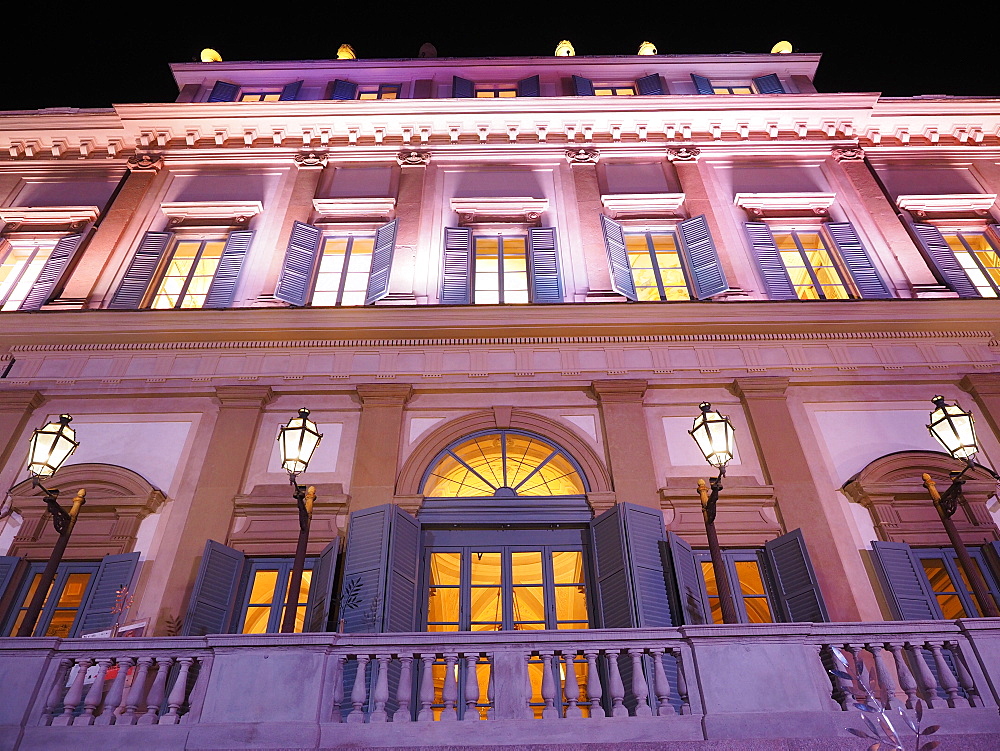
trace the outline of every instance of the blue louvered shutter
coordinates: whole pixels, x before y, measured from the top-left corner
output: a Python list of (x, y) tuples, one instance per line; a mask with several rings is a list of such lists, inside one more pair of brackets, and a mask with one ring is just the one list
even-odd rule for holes
[(690, 282), (696, 299), (703, 300), (730, 290), (705, 214), (682, 221), (676, 227), (681, 240), (680, 249), (691, 277)]
[(668, 580), (674, 585), (671, 594), (671, 608), (675, 621), (674, 625), (686, 625), (711, 623), (705, 597), (701, 565), (696, 559), (691, 546), (679, 536), (672, 532), (667, 532), (667, 541), (661, 544), (664, 549), (664, 561)]
[(698, 94), (706, 94), (710, 95), (715, 93), (710, 79), (696, 74), (691, 73), (691, 77)]
[(303, 306), (307, 304), (312, 288), (314, 271), (320, 246), (321, 234), (320, 229), (312, 225), (296, 221), (293, 226), (286, 252), (280, 277), (274, 294), (276, 298), (297, 306)]
[(637, 79), (636, 83), (638, 94), (643, 95), (662, 95), (664, 91), (662, 80), (659, 74), (654, 73)]
[(365, 304), (370, 305), (384, 298), (389, 293), (389, 281), (394, 251), (398, 219), (379, 227), (375, 235), (369, 279), (366, 291)]
[(235, 297), (236, 287), (243, 264), (255, 232), (251, 230), (238, 230), (230, 233), (228, 237), (203, 305), (204, 308), (226, 308), (232, 306)]
[(308, 632), (328, 632), (328, 624), (340, 537), (335, 537), (321, 552), (313, 567), (309, 588), (304, 630)]
[(141, 241), (119, 287), (108, 306), (111, 309), (138, 309), (164, 254), (173, 237), (173, 233), (161, 232), (146, 232)]
[(290, 101), (297, 100), (299, 92), (304, 81), (300, 80), (285, 85), (282, 89), (279, 99), (279, 101)]
[(228, 630), (245, 560), (244, 553), (212, 540), (207, 540), (195, 584), (189, 603), (182, 632), (182, 636), (201, 636), (207, 634), (226, 633)]
[(766, 223), (749, 222), (744, 225), (757, 264), (763, 278), (769, 299), (776, 300), (792, 300), (799, 299), (782, 260), (770, 229)]
[(594, 96), (594, 86), (592, 80), (574, 74), (572, 77), (573, 89), (576, 96)]
[(973, 298), (981, 296), (960, 265), (953, 252), (939, 229), (934, 225), (915, 222), (908, 220), (908, 224), (923, 251), (925, 258), (936, 272), (936, 276), (962, 298)]
[(592, 538), (595, 550), (597, 585), (597, 600), (602, 628), (664, 627), (673, 626), (669, 602), (669, 595), (661, 553), (660, 544), (666, 537), (662, 514), (659, 510), (628, 503), (620, 503), (591, 521)]
[(49, 300), (56, 286), (78, 251), (84, 237), (85, 233), (76, 233), (61, 238), (51, 252), (34, 283), (18, 309), (23, 310), (38, 310)]
[(340, 603), (340, 617), (344, 622), (344, 633), (373, 632), (407, 632), (414, 630), (417, 607), (417, 582), (419, 577), (420, 523), (413, 517), (392, 503), (351, 513), (349, 520)]
[(235, 84), (223, 81), (217, 81), (209, 95), (207, 102), (231, 102), (236, 100), (240, 87)]
[(638, 298), (626, 248), (623, 229), (621, 224), (601, 214), (601, 220), (609, 264), (612, 289), (632, 301), (637, 301)]
[(782, 94), (786, 93), (777, 75), (775, 74), (768, 74), (763, 76), (752, 78), (753, 82), (757, 89), (758, 93), (763, 94)]
[(875, 541), (871, 543), (878, 574), (895, 620), (918, 620), (941, 619), (942, 615), (921, 564), (910, 548), (906, 543), (900, 543)]
[(104, 630), (110, 628), (114, 622), (116, 616), (112, 611), (117, 599), (117, 593), (123, 587), (128, 587), (133, 592), (132, 586), (139, 560), (139, 552), (105, 556), (102, 560), (94, 579), (91, 583), (86, 601), (83, 605), (74, 627), (73, 637)]
[(352, 100), (357, 98), (357, 84), (346, 80), (336, 79), (329, 84), (329, 90), (328, 99), (335, 100)]
[(444, 243), (443, 268), (440, 300), (442, 304), (469, 304), (471, 300), (472, 240), (471, 229), (446, 227), (444, 231)]
[(531, 281), (531, 302), (536, 303), (563, 303), (563, 291), (559, 271), (557, 239), (556, 229), (551, 227), (528, 229), (528, 256)]
[(812, 566), (801, 530), (797, 529), (765, 543), (765, 553), (773, 579), (777, 587), (777, 597), (786, 622), (828, 622), (829, 618), (821, 592)]
[(866, 299), (882, 299), (891, 298), (892, 294), (876, 268), (869, 253), (863, 244), (854, 226), (848, 222), (833, 222), (825, 225), (841, 257), (848, 269), (861, 296)]
[(540, 80), (538, 74), (521, 80), (517, 82), (517, 95), (520, 97), (540, 97)]
[(471, 81), (457, 76), (453, 76), (452, 95), (453, 98), (475, 98), (475, 84)]
[(0, 556), (0, 613), (6, 612), (11, 604), (15, 588), (19, 581), (22, 570), (26, 565), (23, 558), (16, 556)]

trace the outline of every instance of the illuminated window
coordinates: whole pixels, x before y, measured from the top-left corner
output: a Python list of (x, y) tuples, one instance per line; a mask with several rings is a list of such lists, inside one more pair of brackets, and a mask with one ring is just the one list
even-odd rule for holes
[(691, 298), (685, 277), (678, 248), (678, 238), (673, 230), (651, 230), (640, 232), (625, 232), (625, 244), (638, 300), (657, 300), (662, 301), (687, 300)]
[(718, 83), (714, 81), (712, 83), (713, 94), (725, 94), (744, 95), (756, 93), (751, 84), (747, 82), (729, 84), (723, 83)]
[(245, 102), (276, 101), (280, 101), (282, 94), (280, 90), (266, 91), (253, 91), (241, 90), (238, 101)]
[[(236, 633), (273, 633), (279, 631), (287, 598), (293, 561), (289, 559), (259, 559), (248, 559), (245, 574), (245, 583), (241, 609), (235, 628)], [(294, 631), (299, 634), (303, 630), (314, 561), (307, 558), (298, 597)]]
[[(747, 623), (771, 623), (776, 621), (775, 612), (769, 593), (766, 573), (767, 569), (761, 553), (753, 550), (725, 550), (723, 554), (723, 561), (740, 622)], [(700, 562), (709, 607), (713, 623), (723, 623), (721, 607), (715, 572), (708, 551), (696, 552), (696, 559)]]
[(574, 461), (562, 450), (537, 436), (513, 431), (503, 431), (476, 435), (457, 442), (439, 454), (424, 480), (422, 494), (428, 497), (496, 497), (578, 495), (586, 492), (583, 479)]
[[(943, 618), (948, 620), (965, 617), (981, 617), (982, 613), (973, 595), (971, 586), (953, 548), (919, 549), (914, 547), (913, 552), (919, 561)], [(979, 549), (971, 548), (969, 552), (974, 565), (978, 568), (994, 597), (998, 596), (996, 585)]]
[(621, 85), (611, 84), (600, 84), (598, 83), (594, 85), (594, 95), (599, 96), (632, 96), (636, 95), (636, 87), (632, 84), (625, 84)]
[(819, 230), (773, 229), (773, 237), (783, 264), (798, 298), (805, 300), (815, 300), (848, 299), (857, 296)]
[(712, 79), (692, 73), (691, 77), (698, 94), (718, 95), (781, 94), (786, 93), (784, 87), (776, 74), (770, 74), (754, 77), (750, 80)]
[(527, 235), (475, 234), (473, 238), (474, 255), (472, 281), (473, 302), (479, 304), (491, 304), (506, 303), (523, 304), (529, 302), (528, 285)]
[(345, 306), (364, 305), (366, 292), (368, 286), (374, 245), (374, 235), (325, 236), (322, 241), (318, 268), (311, 304), (318, 306)]
[(501, 98), (516, 97), (518, 93), (516, 84), (504, 85), (495, 84), (493, 85), (480, 85), (476, 84), (475, 93), (476, 98)]
[(401, 88), (400, 84), (383, 84), (379, 85), (360, 85), (357, 90), (358, 94), (358, 99), (363, 100), (397, 99), (400, 95)]
[(58, 239), (16, 239), (12, 238), (7, 242), (0, 243), (0, 310), (6, 311), (17, 310), (24, 301), (38, 277)]
[[(93, 578), (100, 566), (99, 562), (71, 562), (60, 564), (56, 576), (46, 597), (34, 632), (34, 636), (70, 637), (77, 636), (78, 618)], [(19, 604), (8, 619), (4, 634), (13, 635), (17, 633), (28, 607), (41, 579), (45, 563), (31, 563), (16, 600)]]
[(953, 252), (962, 269), (982, 297), (998, 297), (1000, 293), (1000, 255), (997, 244), (988, 237), (985, 231), (980, 232), (942, 228), (942, 233), (946, 242)]
[(150, 307), (154, 309), (189, 308), (199, 308), (203, 306), (226, 245), (226, 239), (213, 237), (202, 239), (181, 238), (176, 241), (159, 282), (156, 287)]

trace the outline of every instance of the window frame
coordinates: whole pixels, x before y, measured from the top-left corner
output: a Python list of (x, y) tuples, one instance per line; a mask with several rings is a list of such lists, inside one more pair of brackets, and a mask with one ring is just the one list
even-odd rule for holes
[[(623, 231), (626, 241), (626, 254), (630, 261), (629, 266), (630, 272), (635, 272), (631, 262), (631, 254), (628, 248), (627, 241), (628, 236), (645, 235), (647, 240), (647, 251), (656, 283), (659, 296), (659, 302), (680, 302), (696, 300), (695, 294), (691, 281), (691, 272), (681, 247), (682, 241), (677, 227), (681, 220), (670, 222), (657, 222), (623, 219), (617, 219), (618, 223), (622, 225)], [(657, 251), (650, 247), (651, 237), (655, 234), (665, 234), (671, 236), (675, 247), (673, 251), (661, 251), (675, 254), (684, 279), (688, 299), (681, 301), (668, 299), (662, 279), (662, 272), (656, 257)], [(638, 288), (634, 273), (632, 278), (638, 294)]]
[[(513, 226), (493, 227), (481, 224), (468, 226), (471, 231), (472, 253), (470, 279), (470, 305), (526, 305), (532, 303), (531, 271), (528, 226)], [(522, 241), (523, 247), (523, 255), (524, 265), (523, 276), (525, 284), (524, 293), (526, 299), (522, 302), (510, 302), (504, 300), (505, 284), (504, 255), (503, 248), (505, 239)], [(497, 302), (477, 302), (477, 280), (480, 273), (477, 268), (479, 256), (477, 246), (480, 241), (495, 239), (497, 240), (496, 262)], [(486, 294), (485, 290), (480, 294)]]
[[(402, 83), (381, 83), (377, 84), (357, 84), (357, 100), (371, 101), (380, 100), (393, 100), (402, 98)], [(390, 93), (395, 95), (391, 96), (385, 96)], [(375, 96), (368, 96), (371, 94), (375, 94)]]
[[(237, 599), (231, 617), (229, 632), (234, 634), (279, 633), (285, 607), (284, 595), (287, 595), (290, 575), (294, 564), (294, 558), (271, 556), (247, 556), (244, 560), (240, 577)], [(263, 632), (245, 632), (244, 628), (248, 610), (254, 604), (249, 601), (255, 576), (259, 571), (278, 571), (276, 579), (273, 598), (280, 592), (285, 593), (280, 601), (272, 599), (268, 618), (267, 629)], [(293, 633), (303, 633), (307, 625), (309, 594), (313, 585), (311, 575), (305, 594), (305, 600), (300, 600), (297, 605), (303, 612), (303, 627)], [(313, 572), (317, 561), (317, 557), (306, 557), (302, 570)]]
[[(972, 591), (968, 586), (958, 586), (959, 583), (965, 584), (965, 577), (955, 549), (949, 546), (942, 547), (911, 547), (914, 556), (921, 564), (919, 572), (926, 579), (930, 591), (933, 595), (932, 602), (940, 618), (945, 619), (937, 596), (947, 592), (935, 590), (922, 564), (924, 559), (940, 559), (943, 563), (954, 589), (953, 593), (958, 596), (964, 612), (960, 617), (982, 617)], [(1000, 603), (1000, 585), (998, 585), (998, 574), (992, 570), (982, 547), (968, 546), (967, 550), (971, 559), (978, 565), (988, 588), (996, 601)]]
[[(962, 271), (982, 298), (995, 298), (1000, 297), (1000, 282), (982, 262), (975, 251), (966, 239), (965, 235), (982, 237), (991, 248), (993, 252), (1000, 256), (1000, 238), (995, 230), (984, 221), (976, 220), (933, 220), (922, 222), (935, 226), (942, 235), (947, 243)], [(986, 281), (986, 286), (993, 294), (983, 294), (983, 286), (973, 280), (952, 244), (947, 239), (949, 235), (956, 235), (964, 247), (965, 252), (975, 265)]]
[[(80, 604), (75, 609), (75, 615), (65, 638), (77, 637), (88, 600), (95, 584), (101, 564), (101, 561), (63, 561), (59, 565), (49, 593), (46, 597), (32, 636), (45, 636), (55, 612), (67, 608), (58, 608), (58, 602), (62, 595), (69, 576), (73, 574), (84, 573), (89, 574), (89, 579), (80, 599)], [(45, 561), (29, 561), (20, 577), (20, 581), (15, 588), (8, 612), (4, 615), (2, 634), (12, 637), (18, 624), (18, 616), (28, 608), (28, 598), (34, 578), (42, 574), (47, 564)], [(51, 593), (59, 593), (54, 599)]]
[[(825, 301), (846, 299), (853, 300), (862, 299), (853, 277), (846, 265), (837, 246), (826, 227), (827, 222), (821, 219), (764, 219), (777, 243), (777, 235), (790, 235), (810, 279), (812, 288), (817, 295), (816, 300)], [(809, 251), (805, 249), (799, 237), (799, 233), (815, 233), (819, 238), (827, 255), (830, 259), (835, 270), (846, 293), (847, 298), (828, 298), (824, 293), (815, 268), (807, 255)], [(779, 246), (779, 257), (791, 281), (791, 274)], [(799, 301), (807, 301), (815, 299), (798, 296)], [(792, 284), (797, 294), (800, 285)]]
[[(771, 624), (784, 622), (782, 609), (777, 597), (777, 590), (769, 564), (763, 548), (742, 548), (740, 549), (726, 549), (722, 551), (723, 564), (725, 568), (731, 601), (735, 604), (740, 623), (751, 623), (747, 615), (745, 599), (749, 597), (743, 593), (735, 563), (740, 562), (756, 562), (765, 591), (762, 595), (748, 596), (752, 599), (764, 599), (772, 617)], [(702, 567), (706, 562), (711, 566), (711, 552), (705, 549), (693, 549), (694, 557), (699, 566), (697, 570), (702, 589), (702, 595), (706, 613), (712, 618), (713, 612)]]
[[(367, 270), (365, 274), (365, 289), (361, 291), (363, 298), (367, 289), (371, 273), (371, 259), (374, 254), (376, 238), (376, 230), (344, 229), (335, 225), (320, 225), (321, 232), (320, 241), (313, 273), (313, 279), (307, 302), (308, 307), (316, 305), (314, 301), (320, 280), (327, 242), (332, 240), (347, 239), (347, 246), (342, 257), (342, 265), (338, 273), (340, 278), (333, 305), (321, 304), (317, 307), (361, 307), (365, 306), (364, 299), (359, 305), (344, 305), (343, 300), (344, 294), (347, 290), (348, 272), (356, 239), (370, 239), (372, 244), (371, 250), (368, 254), (369, 258)], [(318, 290), (323, 294), (331, 294), (330, 290)]]
[[(37, 282), (54, 250), (65, 234), (41, 232), (37, 233), (23, 232), (12, 232), (0, 238), (0, 269), (18, 252), (23, 252), (20, 247), (33, 244), (34, 248), (30, 252), (30, 256), (10, 273), (17, 277), (8, 285), (4, 293), (3, 288), (9, 276), (4, 276), (0, 284), (0, 311), (18, 311), (30, 294), (32, 288)], [(24, 288), (24, 295), (16, 301), (16, 307), (8, 307), (9, 302), (15, 291)], [(41, 260), (37, 261), (39, 251), (44, 247), (47, 251)], [(32, 265), (37, 263), (35, 273), (31, 276)]]
[[(225, 251), (229, 233), (223, 233), (199, 230), (182, 230), (174, 229), (170, 242), (148, 287), (140, 308), (158, 310), (203, 309), (205, 300), (197, 307), (183, 305), (198, 266), (208, 243), (217, 242), (221, 243), (218, 262), (213, 270), (209, 286), (205, 293), (205, 299), (222, 261), (222, 255)], [(183, 283), (177, 302), (172, 306), (154, 307), (155, 300), (161, 294), (160, 289), (163, 283), (168, 277), (169, 268), (180, 245), (188, 242), (199, 242), (200, 246)]]

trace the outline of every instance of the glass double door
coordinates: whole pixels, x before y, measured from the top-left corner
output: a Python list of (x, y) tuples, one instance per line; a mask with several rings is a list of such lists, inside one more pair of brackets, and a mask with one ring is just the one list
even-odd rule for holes
[(450, 545), (427, 547), (426, 625), (427, 631), (476, 631), (578, 629), (589, 627), (585, 558), (582, 546), (566, 545)]

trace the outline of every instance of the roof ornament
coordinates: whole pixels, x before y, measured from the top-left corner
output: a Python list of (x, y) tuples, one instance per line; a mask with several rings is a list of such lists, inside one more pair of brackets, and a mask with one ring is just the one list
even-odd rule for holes
[(652, 43), (648, 41), (644, 41), (639, 45), (638, 55), (657, 55), (657, 50), (656, 46)]
[(788, 41), (780, 41), (772, 47), (771, 52), (773, 54), (789, 54), (793, 52), (792, 44)]
[(418, 58), (435, 58), (438, 56), (438, 52), (435, 46), (429, 42), (425, 42), (420, 48), (418, 52)]
[(204, 48), (200, 53), (200, 62), (222, 62), (222, 58), (219, 52), (211, 48)]
[(576, 54), (573, 45), (567, 40), (563, 40), (558, 43), (555, 52), (555, 56), (575, 56)]
[(357, 59), (356, 53), (352, 45), (346, 43), (339, 46), (337, 53), (337, 59)]

